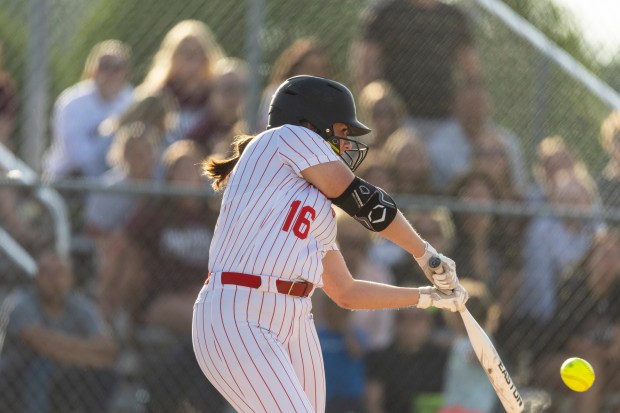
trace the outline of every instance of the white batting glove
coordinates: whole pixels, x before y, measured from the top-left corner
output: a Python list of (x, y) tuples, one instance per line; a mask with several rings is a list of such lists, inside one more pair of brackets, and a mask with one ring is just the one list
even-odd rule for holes
[[(444, 292), (448, 292), (456, 288), (459, 284), (456, 272), (456, 266), (453, 260), (439, 253), (426, 241), (425, 252), (421, 257), (414, 257), (416, 261), (424, 273), (431, 283)], [(429, 259), (434, 256), (438, 257), (441, 261), (441, 264), (436, 268), (431, 268), (429, 264)]]
[(421, 309), (425, 309), (432, 306), (437, 308), (449, 310), (452, 312), (460, 311), (464, 309), (469, 296), (467, 291), (461, 285), (457, 285), (453, 290), (453, 291), (449, 296), (435, 287), (422, 287), (418, 288), (419, 292), (419, 299), (417, 307)]

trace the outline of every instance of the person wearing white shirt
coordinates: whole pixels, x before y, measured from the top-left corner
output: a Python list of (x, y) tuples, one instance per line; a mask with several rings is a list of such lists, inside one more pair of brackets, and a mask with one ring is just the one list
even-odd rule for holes
[(63, 91), (55, 103), (52, 120), (53, 141), (44, 158), (43, 165), (44, 173), (52, 179), (60, 179), (72, 176), (97, 177), (110, 168), (106, 162), (106, 157), (111, 141), (111, 136), (103, 136), (100, 132), (100, 124), (108, 118), (120, 115), (129, 107), (133, 100), (133, 88), (127, 81), (131, 52), (128, 46), (118, 40), (107, 40), (93, 47), (86, 61), (82, 81)]

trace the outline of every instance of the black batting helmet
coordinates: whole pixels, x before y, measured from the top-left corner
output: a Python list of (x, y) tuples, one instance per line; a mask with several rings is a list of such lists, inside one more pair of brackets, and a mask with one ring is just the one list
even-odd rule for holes
[(352, 144), (352, 148), (345, 153), (341, 153), (339, 142), (342, 138), (334, 136), (333, 123), (344, 123), (349, 127), (349, 136), (362, 136), (372, 131), (357, 119), (354, 98), (349, 89), (341, 83), (328, 79), (315, 76), (303, 75), (290, 78), (281, 84), (273, 96), (269, 110), (268, 129), (288, 124), (297, 125), (311, 124), (322, 138), (326, 140), (352, 170), (358, 167), (366, 156), (367, 146), (355, 140), (345, 139)]

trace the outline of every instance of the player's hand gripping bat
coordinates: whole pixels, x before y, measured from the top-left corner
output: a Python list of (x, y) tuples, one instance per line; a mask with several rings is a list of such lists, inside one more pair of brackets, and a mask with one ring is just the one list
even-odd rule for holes
[[(488, 336), (465, 306), (460, 312), (464, 324), (469, 338), (476, 355), (483, 369), (487, 375), (503, 406), (508, 413), (521, 413), (524, 409), (524, 403), (516, 387), (500, 357)], [(432, 268), (438, 268), (442, 261), (437, 257), (431, 257), (428, 264)]]

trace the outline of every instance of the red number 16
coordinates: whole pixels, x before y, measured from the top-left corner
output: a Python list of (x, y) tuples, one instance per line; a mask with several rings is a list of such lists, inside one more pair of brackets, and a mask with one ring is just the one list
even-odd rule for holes
[(310, 228), (310, 224), (315, 218), (315, 210), (310, 206), (303, 206), (299, 212), (299, 214), (296, 214), (302, 201), (297, 200), (291, 203), (290, 209), (282, 229), (284, 231), (289, 231), (294, 219), (295, 219), (293, 226), (293, 232), (298, 238), (303, 239), (307, 238)]

